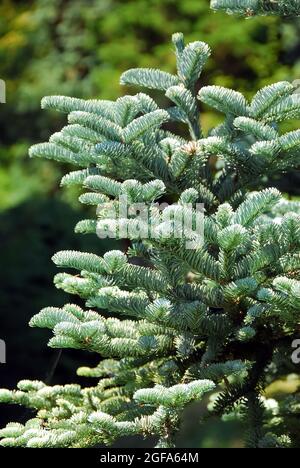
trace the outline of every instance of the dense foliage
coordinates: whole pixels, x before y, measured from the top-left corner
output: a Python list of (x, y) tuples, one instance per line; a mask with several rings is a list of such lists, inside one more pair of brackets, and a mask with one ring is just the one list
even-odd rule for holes
[(240, 13), (245, 15), (249, 17), (253, 16), (257, 14), (261, 14), (270, 15), (270, 14), (286, 16), (300, 16), (300, 6), (298, 0), (212, 0), (211, 3), (212, 8), (219, 9), (224, 9), (230, 13)]
[[(79, 196), (82, 203), (97, 206), (97, 221), (90, 219), (78, 222), (76, 232), (113, 231), (117, 221), (109, 217), (112, 209), (119, 213), (118, 236), (130, 240), (131, 246), (127, 252), (111, 251), (102, 256), (74, 251), (61, 251), (52, 259), (60, 267), (78, 270), (80, 274), (59, 273), (54, 281), (57, 287), (83, 298), (92, 310), (85, 310), (73, 304), (58, 308), (48, 307), (32, 318), (31, 326), (52, 329), (54, 334), (49, 343), (51, 347), (82, 349), (97, 353), (103, 358), (96, 368), (79, 368), (79, 375), (100, 379), (95, 387), (82, 388), (78, 385), (49, 386), (37, 381), (20, 381), (17, 391), (0, 390), (1, 402), (21, 404), (37, 410), (37, 416), (24, 425), (12, 423), (2, 430), (2, 445), (35, 447), (90, 446), (100, 442), (111, 444), (117, 437), (136, 434), (157, 435), (159, 447), (173, 447), (173, 437), (178, 429), (183, 407), (217, 388), (219, 392), (211, 406), (212, 413), (225, 417), (246, 418), (249, 427), (246, 440), (249, 447), (290, 446), (298, 442), (288, 423), (300, 406), (296, 396), (280, 405), (275, 401), (264, 401), (261, 390), (285, 371), (290, 372), (289, 353), (298, 323), (299, 293), (299, 203), (285, 202), (275, 188), (249, 194), (247, 189), (272, 172), (285, 171), (297, 165), (298, 131), (281, 133), (277, 124), (300, 117), (300, 97), (290, 83), (282, 82), (262, 88), (249, 103), (242, 94), (219, 86), (205, 86), (197, 94), (195, 86), (211, 51), (206, 43), (196, 42), (185, 45), (182, 33), (173, 37), (177, 61), (177, 75), (153, 69), (132, 69), (123, 74), (120, 82), (163, 91), (173, 105), (162, 110), (151, 97), (142, 93), (121, 98), (116, 101), (85, 100), (55, 96), (43, 99), (42, 106), (68, 113), (68, 125), (50, 138), (50, 142), (33, 146), (30, 155), (74, 164), (80, 168), (63, 177), (62, 185), (80, 184), (89, 191)], [(125, 195), (131, 204), (143, 202), (156, 220), (155, 236), (141, 236), (142, 222), (136, 212), (123, 219), (120, 212), (121, 195)], [(204, 242), (196, 233), (184, 232), (183, 238), (178, 238), (174, 229), (175, 217), (187, 215), (197, 222), (196, 202), (205, 205)], [(205, 136), (199, 122), (198, 99), (225, 115), (225, 121)], [(165, 234), (166, 221), (161, 219), (155, 201), (163, 196), (169, 203), (169, 233)], [(176, 123), (186, 125), (189, 131), (184, 138), (176, 133)], [(196, 248), (187, 249), (186, 241), (193, 239)], [(164, 124), (173, 121), (175, 125), (170, 132)]]
[[(186, 239), (162, 235), (165, 222), (158, 226), (155, 239), (142, 239), (137, 233), (138, 221), (133, 214), (121, 223), (128, 228), (125, 239), (129, 246), (125, 253), (113, 250), (101, 256), (77, 251), (62, 251), (54, 256), (55, 265), (78, 270), (80, 274), (60, 273), (54, 278), (57, 288), (80, 297), (92, 310), (85, 310), (75, 304), (47, 308), (31, 319), (31, 326), (53, 330), (50, 347), (88, 350), (102, 357), (97, 368), (79, 368), (78, 375), (97, 379), (96, 387), (83, 388), (78, 385), (53, 386), (37, 381), (21, 380), (16, 391), (0, 390), (1, 402), (20, 404), (38, 413), (24, 425), (12, 422), (1, 433), (3, 446), (58, 447), (89, 446), (100, 443), (110, 444), (124, 435), (156, 436), (160, 447), (173, 446), (185, 406), (217, 390), (211, 397), (210, 412), (226, 421), (238, 420), (246, 424), (246, 445), (250, 447), (299, 447), (299, 397), (296, 392), (287, 398), (268, 399), (264, 389), (278, 386), (278, 379), (289, 375), (297, 369), (291, 363), (292, 343), (299, 328), (299, 203), (285, 201), (276, 189), (264, 189), (272, 177), (296, 167), (299, 139), (296, 120), (299, 116), (299, 94), (290, 82), (282, 81), (250, 95), (249, 79), (218, 79), (215, 67), (208, 67), (208, 76), (214, 84), (237, 84), (246, 90), (246, 96), (221, 86), (204, 86), (208, 80), (201, 72), (211, 50), (204, 42), (193, 42), (185, 46), (182, 34), (173, 36), (177, 61), (176, 74), (167, 48), (147, 44), (152, 54), (142, 54), (141, 63), (151, 69), (131, 69), (122, 76), (122, 84), (149, 87), (154, 99), (142, 93), (112, 101), (89, 101), (55, 96), (43, 99), (43, 107), (69, 113), (69, 124), (51, 137), (49, 143), (33, 146), (30, 155), (76, 165), (80, 169), (63, 177), (63, 186), (80, 185), (89, 191), (80, 195), (80, 202), (87, 206), (97, 206), (97, 218), (81, 221), (75, 230), (80, 233), (94, 233), (103, 227), (113, 230), (117, 224), (110, 217), (111, 209), (119, 210), (119, 196), (126, 195), (130, 203), (141, 202), (159, 219), (155, 203), (159, 199), (169, 204), (168, 213), (175, 216), (186, 214), (196, 221), (196, 202), (205, 205), (204, 236), (195, 250), (186, 250)], [(262, 10), (243, 11), (246, 2), (221, 2), (212, 5), (252, 16)], [(80, 76), (82, 84), (74, 94), (87, 94), (84, 82), (94, 75), (87, 72)], [(70, 74), (61, 89), (64, 93), (79, 81)], [(56, 15), (58, 6), (40, 2), (40, 6)], [(163, 59), (167, 73), (152, 69)], [(96, 3), (99, 8), (108, 7), (114, 2)], [(88, 31), (92, 30), (93, 16), (90, 11)], [(117, 87), (106, 93), (107, 97), (114, 97)], [(35, 82), (27, 94), (39, 89)], [(221, 125), (216, 125), (222, 114), (226, 117)], [(66, 69), (62, 65), (58, 85)], [(277, 23), (269, 23), (275, 33)], [(47, 187), (53, 186), (57, 172)], [(247, 31), (256, 30), (253, 22)], [(219, 112), (214, 117), (210, 107)], [(52, 68), (60, 64), (53, 59)], [(265, 74), (264, 85), (270, 81)], [(46, 165), (48, 176), (52, 169)], [(131, 9), (130, 21), (135, 17)], [(155, 14), (149, 24), (154, 25)]]
[[(123, 92), (118, 83), (118, 78), (122, 71), (131, 67), (148, 66), (174, 72), (174, 61), (168, 44), (169, 38), (175, 31), (182, 30), (188, 41), (200, 39), (207, 42), (215, 52), (208, 65), (204, 79), (206, 83), (225, 86), (240, 90), (250, 96), (260, 87), (281, 80), (293, 80), (299, 77), (299, 66), (296, 60), (299, 54), (299, 21), (293, 20), (283, 23), (277, 18), (256, 18), (251, 21), (225, 16), (221, 13), (212, 14), (209, 10), (207, 0), (126, 0), (90, 0), (88, 9), (84, 0), (65, 1), (61, 0), (26, 0), (21, 2), (6, 0), (0, 4), (0, 77), (7, 82), (7, 105), (1, 106), (0, 123), (1, 127), (0, 148), (0, 209), (13, 207), (38, 194), (53, 194), (62, 171), (45, 162), (27, 162), (27, 147), (46, 138), (63, 123), (57, 115), (51, 113), (40, 115), (39, 104), (41, 97), (58, 92), (82, 98), (87, 96), (114, 100)], [(202, 114), (204, 126), (206, 130), (217, 123), (218, 117), (206, 109)], [(283, 186), (283, 190), (298, 192), (299, 182), (290, 180), (288, 185)], [(13, 182), (18, 177), (19, 185)]]

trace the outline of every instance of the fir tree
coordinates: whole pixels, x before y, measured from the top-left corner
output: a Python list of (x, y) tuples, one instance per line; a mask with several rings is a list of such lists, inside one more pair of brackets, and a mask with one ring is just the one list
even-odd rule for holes
[[(298, 337), (300, 297), (300, 203), (286, 201), (275, 188), (263, 188), (269, 175), (286, 171), (298, 165), (300, 130), (282, 133), (280, 123), (300, 117), (300, 96), (289, 82), (281, 82), (261, 89), (249, 103), (241, 93), (218, 86), (206, 86), (196, 92), (198, 81), (211, 52), (207, 44), (199, 41), (185, 45), (182, 33), (173, 36), (178, 72), (174, 75), (153, 69), (132, 69), (123, 74), (120, 83), (162, 91), (170, 103), (162, 110), (148, 94), (127, 95), (114, 102), (54, 96), (43, 98), (43, 109), (54, 109), (68, 114), (68, 124), (48, 142), (31, 147), (30, 155), (72, 164), (78, 168), (63, 177), (62, 186), (80, 185), (86, 190), (80, 197), (80, 202), (96, 207), (97, 216), (81, 221), (76, 227), (76, 233), (114, 232), (117, 224), (112, 212), (121, 216), (120, 205), (123, 195), (132, 204), (142, 202), (157, 221), (154, 237), (142, 235), (141, 222), (136, 212), (121, 220), (116, 233), (130, 244), (126, 252), (110, 251), (102, 257), (89, 253), (70, 251), (58, 252), (53, 259), (56, 265), (67, 270), (54, 278), (56, 287), (82, 298), (86, 304), (86, 309), (68, 303), (62, 309), (48, 307), (32, 318), (30, 325), (53, 330), (49, 345), (54, 348), (70, 348), (98, 353), (100, 362), (96, 368), (80, 368), (77, 375), (96, 378), (96, 386), (84, 388), (78, 385), (50, 386), (38, 381), (20, 381), (16, 391), (0, 390), (1, 403), (19, 404), (36, 411), (36, 416), (25, 424), (11, 423), (0, 432), (2, 445), (10, 447), (88, 447), (100, 443), (109, 445), (120, 437), (137, 434), (158, 436), (157, 447), (173, 447), (185, 406), (214, 392), (208, 409), (213, 414), (225, 419), (233, 418), (245, 420), (245, 444), (250, 447), (290, 447), (298, 444), (295, 423), (299, 417), (300, 398), (295, 395), (282, 402), (263, 398), (264, 388), (280, 376), (290, 374), (292, 343)], [(166, 222), (161, 219), (157, 204), (158, 199), (168, 203), (169, 227), (174, 227), (174, 216), (186, 214), (197, 223), (196, 203), (205, 204), (204, 240), (188, 232), (180, 239), (171, 228), (169, 237), (163, 235)], [(224, 122), (206, 135), (201, 126), (201, 102), (224, 114)], [(220, 1), (221, 5), (248, 3)], [(192, 238), (194, 248), (186, 248)]]
[(236, 13), (241, 14), (249, 17), (257, 15), (269, 15), (292, 16), (300, 16), (300, 7), (299, 0), (211, 0), (211, 7), (216, 10), (226, 10), (229, 14)]

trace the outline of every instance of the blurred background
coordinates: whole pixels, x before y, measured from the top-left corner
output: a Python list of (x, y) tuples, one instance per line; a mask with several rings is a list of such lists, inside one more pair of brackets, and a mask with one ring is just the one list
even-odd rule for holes
[[(76, 201), (76, 192), (59, 190), (59, 180), (68, 168), (50, 162), (28, 159), (28, 149), (31, 144), (47, 140), (51, 134), (63, 125), (64, 119), (58, 114), (40, 110), (40, 100), (44, 95), (63, 94), (79, 97), (113, 99), (129, 91), (119, 86), (119, 76), (126, 69), (137, 66), (156, 67), (172, 72), (175, 67), (175, 59), (170, 43), (172, 33), (182, 31), (188, 40), (204, 40), (211, 46), (213, 53), (201, 81), (201, 85), (213, 84), (227, 86), (243, 92), (250, 97), (261, 87), (279, 80), (294, 80), (300, 78), (300, 20), (283, 21), (278, 18), (258, 18), (246, 20), (210, 12), (208, 0), (80, 0), (36, 0), (26, 1), (0, 0), (0, 79), (5, 80), (7, 88), (7, 104), (0, 104), (0, 250), (1, 258), (0, 281), (0, 338), (6, 339), (8, 365), (0, 365), (0, 387), (14, 387), (17, 381), (25, 377), (63, 383), (73, 381), (77, 365), (96, 364), (95, 357), (64, 351), (53, 376), (57, 353), (46, 348), (47, 332), (28, 329), (28, 321), (40, 308), (50, 305), (57, 306), (72, 300), (53, 288), (52, 278), (56, 271), (49, 258), (59, 249), (78, 249), (101, 254), (108, 246), (92, 236), (83, 237), (75, 236), (73, 228), (77, 221), (83, 217), (83, 209)], [(181, 447), (240, 447), (240, 428), (236, 426), (212, 423), (200, 432), (196, 427), (202, 409), (196, 408), (188, 413), (179, 441)], [(300, 195), (299, 174), (293, 172), (274, 182), (289, 196)], [(27, 417), (23, 410), (0, 408), (0, 427), (13, 417), (22, 419)], [(206, 110), (203, 116), (206, 131), (216, 123), (218, 117)]]

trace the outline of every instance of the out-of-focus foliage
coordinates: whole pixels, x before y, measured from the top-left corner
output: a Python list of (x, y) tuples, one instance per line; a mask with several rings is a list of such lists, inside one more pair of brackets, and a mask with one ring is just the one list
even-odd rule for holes
[[(205, 80), (211, 84), (222, 85), (238, 89), (250, 95), (261, 86), (280, 80), (293, 80), (300, 76), (300, 62), (296, 60), (300, 47), (299, 35), (300, 23), (296, 20), (285, 22), (278, 18), (257, 18), (247, 21), (211, 11), (207, 0), (91, 0), (87, 3), (83, 0), (42, 0), (22, 1), (2, 0), (0, 7), (0, 78), (5, 79), (7, 84), (7, 104), (1, 106), (0, 119), (1, 130), (0, 143), (0, 209), (16, 205), (33, 195), (43, 192), (49, 193), (57, 183), (60, 173), (47, 163), (27, 161), (27, 149), (30, 144), (48, 137), (43, 129), (49, 129), (49, 134), (61, 125), (57, 116), (44, 116), (39, 109), (41, 96), (57, 93), (82, 97), (100, 97), (113, 100), (122, 93), (118, 81), (121, 72), (132, 67), (149, 66), (174, 71), (175, 59), (170, 52), (168, 40), (172, 33), (179, 30), (184, 31), (187, 41), (201, 38), (213, 48), (214, 53), (208, 65)], [(206, 112), (204, 116), (204, 123), (207, 128), (216, 123), (211, 113)]]
[[(41, 342), (46, 344), (48, 333), (30, 330), (28, 323), (34, 313), (41, 308), (52, 303), (60, 307), (64, 302), (67, 296), (51, 286), (52, 278), (57, 269), (49, 259), (57, 249), (70, 247), (84, 249), (101, 253), (107, 248), (107, 243), (91, 236), (75, 236), (72, 230), (81, 215), (65, 203), (55, 197), (51, 199), (44, 197), (38, 200), (31, 199), (10, 210), (0, 214), (0, 232), (1, 262), (6, 268), (1, 268), (0, 275), (1, 290), (0, 299), (0, 337), (6, 340), (7, 348), (7, 365), (0, 365), (0, 385), (12, 386), (20, 376), (30, 375), (34, 378), (40, 376), (55, 383), (58, 379), (66, 381), (74, 372), (67, 372), (76, 368), (76, 356), (69, 353), (64, 353), (55, 372), (51, 377), (52, 366), (57, 354), (41, 349)], [(6, 421), (8, 417), (23, 415), (24, 411), (13, 411), (3, 407), (0, 414), (0, 422)]]

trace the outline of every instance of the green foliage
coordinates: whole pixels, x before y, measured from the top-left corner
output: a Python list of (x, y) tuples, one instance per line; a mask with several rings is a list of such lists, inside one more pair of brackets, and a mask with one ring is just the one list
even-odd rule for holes
[[(159, 447), (172, 447), (184, 408), (191, 402), (203, 400), (205, 394), (218, 387), (219, 393), (212, 407), (214, 413), (224, 417), (235, 412), (247, 421), (245, 443), (251, 447), (295, 445), (297, 439), (287, 423), (291, 413), (281, 410), (282, 426), (275, 425), (262, 400), (263, 389), (290, 367), (277, 357), (282, 346), (287, 353), (294, 338), (299, 321), (300, 261), (299, 202), (286, 202), (275, 187), (251, 192), (254, 183), (260, 189), (266, 175), (282, 173), (297, 166), (298, 131), (290, 132), (280, 128), (276, 123), (300, 117), (300, 99), (293, 86), (283, 82), (264, 87), (250, 100), (239, 93), (221, 86), (203, 86), (198, 93), (197, 82), (210, 53), (209, 47), (200, 41), (185, 45), (182, 33), (173, 36), (177, 62), (177, 74), (170, 75), (151, 69), (132, 69), (121, 77), (121, 83), (163, 91), (171, 102), (164, 111), (153, 99), (142, 93), (112, 101), (85, 101), (59, 96), (43, 98), (42, 106), (68, 113), (68, 125), (46, 143), (32, 146), (30, 155), (80, 165), (83, 169), (64, 176), (63, 185), (78, 184), (89, 191), (80, 196), (80, 201), (97, 206), (96, 218), (81, 221), (76, 227), (76, 232), (114, 232), (131, 246), (126, 253), (116, 250), (107, 252), (103, 256), (72, 250), (58, 252), (53, 258), (55, 265), (69, 270), (55, 277), (55, 287), (82, 298), (89, 310), (70, 303), (61, 308), (47, 307), (31, 319), (30, 326), (52, 330), (49, 347), (83, 350), (98, 354), (101, 360), (96, 369), (80, 368), (78, 374), (99, 379), (96, 386), (84, 388), (78, 385), (48, 386), (42, 382), (21, 381), (16, 391), (0, 390), (0, 402), (19, 404), (36, 411), (36, 418), (29, 420), (25, 426), (13, 423), (1, 431), (2, 445), (10, 447), (88, 447), (98, 443), (111, 444), (121, 436), (137, 434), (157, 436)], [(164, 212), (173, 216), (187, 215), (196, 223), (197, 219), (196, 203), (205, 203), (204, 238), (186, 233), (179, 239), (172, 230), (167, 237), (162, 229), (174, 225), (160, 218), (156, 202), (162, 197), (169, 204)], [(123, 194), (133, 203), (145, 203), (157, 223), (153, 236), (149, 236), (149, 222), (140, 220), (136, 211), (127, 218), (122, 215), (121, 204)], [(199, 121), (199, 100), (222, 113), (224, 121), (206, 134)], [(184, 133), (177, 131), (178, 121), (186, 126)], [(192, 241), (193, 249), (187, 249), (187, 243)], [(119, 222), (111, 215), (118, 212)]]
[[(169, 38), (176, 30), (183, 30), (188, 41), (194, 41), (200, 37), (215, 51), (206, 68), (205, 83), (220, 86), (226, 86), (252, 95), (256, 89), (276, 81), (294, 80), (299, 77), (297, 62), (299, 42), (299, 24), (296, 20), (285, 23), (276, 18), (258, 18), (248, 21), (218, 14), (212, 15), (209, 10), (208, 1), (190, 0), (90, 0), (87, 9), (85, 0), (74, 0), (70, 2), (59, 0), (25, 0), (21, 2), (6, 0), (0, 6), (0, 76), (7, 83), (7, 104), (1, 107), (0, 119), (1, 131), (0, 158), (0, 210), (10, 208), (36, 196), (52, 194), (64, 169), (52, 165), (47, 161), (27, 161), (27, 150), (30, 145), (43, 140), (62, 126), (62, 118), (51, 112), (40, 116), (39, 103), (42, 96), (60, 93), (68, 96), (116, 99), (124, 90), (119, 86), (118, 77), (125, 69), (147, 67), (151, 69), (164, 68), (165, 73), (173, 74), (175, 70), (174, 56), (170, 53)], [(202, 126), (206, 131), (217, 123), (218, 117), (208, 109), (202, 109)], [(298, 192), (299, 182), (296, 175), (281, 184), (284, 191)], [(188, 67), (193, 66), (193, 61), (204, 42), (185, 52), (189, 56)], [(185, 70), (180, 65), (179, 75), (184, 77)], [(75, 197), (69, 193), (69, 198), (73, 203)], [(67, 130), (72, 137), (73, 127)], [(204, 66), (198, 59), (197, 66)]]
[(238, 13), (243, 14), (247, 16), (253, 16), (259, 14), (269, 15), (272, 14), (286, 16), (300, 16), (300, 8), (298, 0), (211, 0), (211, 7), (214, 9), (223, 9), (230, 13)]
[[(48, 200), (44, 198), (31, 200), (1, 214), (0, 227), (1, 259), (7, 266), (1, 269), (0, 275), (1, 287), (0, 307), (1, 313), (1, 337), (6, 340), (9, 351), (9, 364), (0, 367), (0, 374), (1, 386), (12, 388), (21, 376), (33, 379), (38, 378), (42, 380), (51, 378), (51, 370), (58, 351), (45, 348), (41, 353), (41, 342), (46, 343), (49, 335), (49, 331), (29, 328), (27, 323), (37, 311), (50, 304), (59, 308), (67, 301), (64, 291), (53, 288), (52, 279), (57, 271), (56, 266), (48, 261), (55, 252), (68, 248), (79, 251), (95, 252), (101, 255), (110, 248), (110, 243), (104, 241), (100, 243), (96, 236), (75, 236), (67, 226), (74, 226), (80, 217), (79, 213), (67, 204), (54, 197)], [(62, 356), (52, 382), (66, 382), (71, 373), (73, 382), (74, 368), (82, 364), (82, 358), (71, 352), (65, 352)], [(9, 420), (19, 420), (19, 415), (24, 412), (21, 408), (3, 407), (1, 411), (1, 427)], [(96, 362), (91, 354), (85, 361), (86, 365), (92, 365)], [(17, 319), (12, 321), (12, 314), (8, 311), (15, 311)]]

